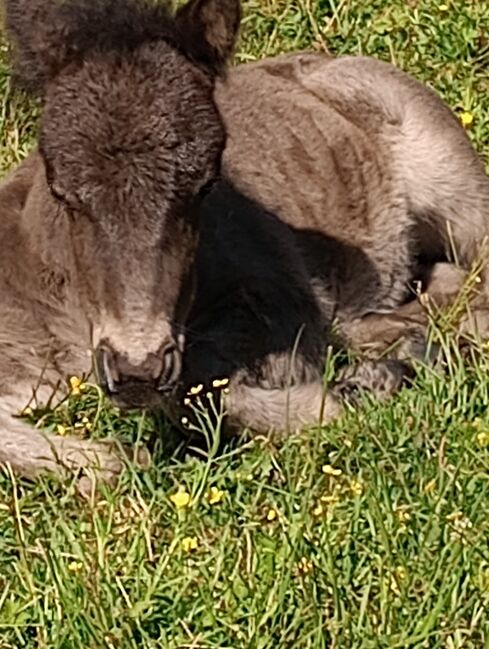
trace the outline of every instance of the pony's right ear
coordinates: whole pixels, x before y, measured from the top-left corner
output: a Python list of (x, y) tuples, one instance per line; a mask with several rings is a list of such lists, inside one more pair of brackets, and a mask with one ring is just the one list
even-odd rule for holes
[(68, 55), (68, 40), (63, 19), (63, 3), (58, 0), (4, 0), (6, 25), (7, 31), (13, 46), (13, 58), (14, 76), (25, 89), (41, 93), (46, 84), (61, 68), (64, 64)]
[(233, 52), (237, 40), (241, 17), (241, 5), (240, 0), (190, 0), (176, 12), (176, 24), (180, 41), (186, 53), (198, 62), (203, 64), (216, 71), (221, 70)]

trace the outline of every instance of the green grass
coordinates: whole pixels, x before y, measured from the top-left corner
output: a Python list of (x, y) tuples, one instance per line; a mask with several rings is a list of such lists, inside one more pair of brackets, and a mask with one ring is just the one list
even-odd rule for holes
[[(201, 648), (264, 649), (489, 648), (489, 393), (487, 380), (489, 365), (482, 346), (475, 346), (462, 356), (440, 328), (434, 332), (445, 346), (446, 373), (421, 369), (415, 387), (386, 405), (367, 401), (361, 411), (349, 412), (335, 425), (305, 432), (277, 447), (263, 439), (229, 449), (223, 458), (210, 451), (204, 458), (169, 459), (161, 448), (150, 471), (128, 471), (116, 489), (88, 504), (75, 497), (75, 485), (47, 481), (33, 485), (3, 472), (0, 477), (0, 648)], [(438, 90), (456, 111), (470, 111), (475, 117), (470, 134), (485, 161), (489, 163), (489, 4), (481, 1), (384, 0), (248, 0), (239, 62), (284, 51), (312, 47), (339, 53), (364, 53), (392, 61)], [(71, 434), (83, 434), (89, 421), (92, 435), (116, 434), (122, 439), (147, 438), (154, 424), (142, 415), (124, 419), (104, 402), (96, 388), (90, 388), (54, 413), (45, 413), (41, 422), (50, 430), (62, 424)], [(2, 48), (0, 70), (1, 113), (0, 174), (25, 156), (35, 137), (36, 114), (25, 98), (11, 92)], [(190, 504), (178, 510), (170, 497), (180, 489), (190, 493)], [(212, 487), (223, 493), (213, 494), (218, 503), (210, 504), (208, 494)]]

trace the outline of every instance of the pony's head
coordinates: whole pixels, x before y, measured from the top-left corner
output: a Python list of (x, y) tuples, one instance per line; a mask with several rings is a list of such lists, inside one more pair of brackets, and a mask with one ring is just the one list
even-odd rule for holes
[(49, 197), (57, 207), (61, 218), (68, 220), (80, 297), (91, 325), (100, 377), (109, 394), (123, 405), (151, 405), (159, 392), (171, 389), (179, 373), (182, 342), (181, 328), (192, 296), (191, 271), (197, 244), (199, 201), (218, 173), (226, 136), (213, 97), (214, 85), (234, 47), (240, 20), (240, 0), (193, 0), (173, 14), (166, 4), (143, 0), (6, 0), (7, 25), (14, 41), (15, 69), (22, 83), (42, 95), (43, 109), (39, 148), (44, 164)]

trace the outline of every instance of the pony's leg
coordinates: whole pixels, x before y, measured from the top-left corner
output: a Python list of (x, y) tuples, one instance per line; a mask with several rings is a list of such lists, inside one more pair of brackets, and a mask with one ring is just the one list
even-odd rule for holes
[(25, 390), (19, 390), (18, 394), (0, 397), (0, 465), (10, 465), (13, 470), (20, 475), (29, 478), (35, 478), (48, 472), (60, 477), (66, 477), (73, 473), (80, 474), (79, 489), (83, 492), (90, 488), (93, 479), (106, 483), (113, 484), (126, 465), (127, 461), (131, 459), (142, 464), (147, 464), (148, 458), (146, 450), (134, 451), (133, 456), (114, 440), (95, 440), (58, 436), (33, 428), (16, 416), (26, 401), (23, 397)]
[[(268, 387), (268, 381), (263, 384), (251, 383), (246, 373), (239, 372), (226, 383), (226, 388), (218, 394), (211, 394), (215, 405), (222, 398), (220, 411), (224, 416), (223, 432), (227, 436), (239, 434), (245, 430), (255, 435), (270, 435), (275, 439), (280, 439), (308, 427), (331, 423), (342, 414), (344, 401), (352, 402), (352, 397), (361, 391), (369, 392), (373, 397), (384, 400), (393, 395), (403, 386), (413, 372), (408, 364), (394, 359), (388, 359), (375, 362), (370, 361), (346, 368), (335, 383), (328, 387), (319, 379), (306, 382), (298, 382), (288, 386), (284, 381), (281, 387)], [(200, 430), (192, 401), (206, 401), (210, 396), (211, 388), (204, 387), (197, 397), (188, 396), (183, 398), (169, 400), (165, 405), (165, 413), (186, 433)], [(218, 424), (212, 408), (207, 408), (206, 427)]]
[(251, 386), (236, 380), (231, 380), (228, 394), (224, 398), (224, 407), (227, 417), (227, 431), (232, 432), (238, 432), (248, 428), (252, 433), (265, 435), (273, 433), (275, 437), (280, 437), (295, 433), (306, 427), (331, 422), (341, 414), (342, 408), (340, 400), (327, 391), (320, 381), (291, 386), (287, 388), (265, 388), (258, 386)]
[(342, 414), (344, 400), (350, 401), (360, 391), (364, 391), (381, 400), (385, 400), (400, 390), (408, 378), (412, 377), (412, 371), (408, 364), (394, 359), (388, 359), (375, 362), (370, 361), (347, 367), (333, 385), (327, 390), (320, 380), (290, 386), (284, 388), (268, 389), (258, 386), (251, 386), (237, 379), (231, 380), (228, 393), (223, 400), (229, 424), (234, 431), (248, 429), (255, 433), (262, 434), (274, 433), (279, 436), (295, 433), (306, 427), (330, 423)]
[(384, 354), (394, 358), (428, 360), (431, 351), (427, 349), (427, 329), (429, 322), (427, 302), (438, 308), (446, 306), (453, 302), (460, 292), (467, 277), (467, 272), (460, 269), (449, 263), (438, 263), (433, 268), (424, 291), (419, 297), (389, 313), (375, 313), (342, 324), (341, 328), (347, 344), (353, 350), (365, 355), (378, 357)]

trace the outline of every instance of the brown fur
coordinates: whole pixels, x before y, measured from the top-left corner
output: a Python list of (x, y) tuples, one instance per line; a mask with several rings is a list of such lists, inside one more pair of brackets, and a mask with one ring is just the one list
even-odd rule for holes
[[(422, 346), (425, 317), (418, 303), (407, 304), (410, 282), (438, 261), (450, 259), (450, 240), (463, 266), (472, 263), (489, 228), (489, 182), (475, 153), (455, 118), (434, 93), (386, 63), (360, 57), (335, 59), (311, 54), (299, 54), (238, 67), (225, 76), (217, 76), (234, 46), (239, 15), (238, 0), (193, 0), (173, 18), (166, 9), (134, 0), (79, 0), (60, 5), (52, 0), (6, 0), (7, 16), (16, 45), (18, 75), (41, 94), (45, 105), (38, 149), (0, 185), (0, 239), (2, 243), (0, 346), (0, 460), (31, 476), (45, 469), (92, 465), (96, 454), (109, 477), (121, 466), (111, 447), (101, 443), (46, 437), (14, 418), (36, 393), (42, 401), (60, 392), (68, 375), (90, 373), (94, 349), (103, 386), (119, 402), (151, 407), (161, 404), (161, 390), (172, 389), (181, 377), (183, 391), (196, 381), (211, 382), (228, 368), (231, 381), (226, 403), (231, 426), (288, 431), (339, 415), (341, 397), (360, 386), (382, 397), (398, 389), (405, 377), (405, 365), (388, 360), (348, 369), (334, 389), (325, 395), (321, 379), (322, 354), (335, 320), (345, 341), (360, 348), (375, 344), (377, 352), (404, 336)], [(229, 281), (234, 257), (238, 293), (215, 293), (247, 316), (241, 323), (226, 301), (217, 321), (205, 321), (214, 306), (203, 289), (209, 258), (223, 253), (223, 278)], [(247, 240), (224, 238), (225, 250), (212, 249), (212, 237), (235, 219), (245, 233), (247, 223), (260, 224)], [(217, 180), (223, 147), (222, 173), (232, 184), (228, 189), (220, 183), (205, 199), (209, 183)], [(224, 337), (219, 342), (221, 315), (229, 315)], [(168, 408), (180, 415), (182, 406), (170, 395)], [(211, 214), (216, 217), (215, 234), (210, 233)]]

